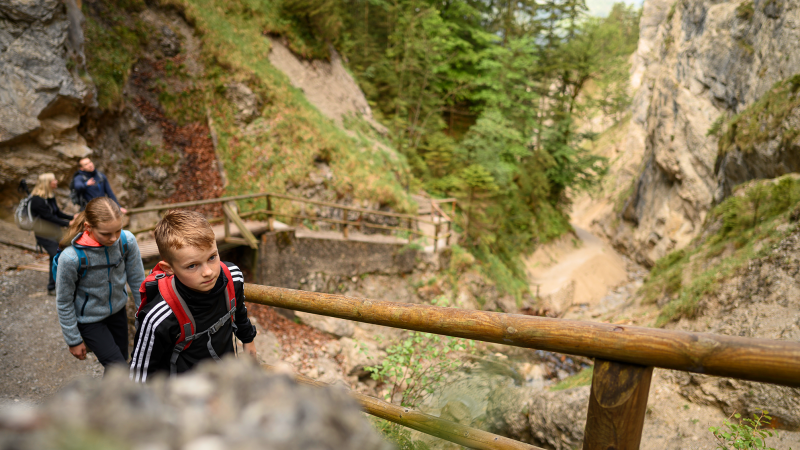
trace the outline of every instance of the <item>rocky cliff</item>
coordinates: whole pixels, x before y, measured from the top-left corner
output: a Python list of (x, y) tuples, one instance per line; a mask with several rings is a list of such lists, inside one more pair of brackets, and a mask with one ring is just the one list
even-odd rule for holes
[(90, 80), (79, 75), (79, 70), (82, 66), (82, 16), (74, 1), (47, 0), (22, 2), (10, 0), (0, 0), (0, 156), (0, 192), (13, 188), (15, 183), (30, 173), (67, 170), (72, 168), (74, 159), (91, 153), (77, 130), (81, 113), (88, 107), (96, 104), (94, 87)]
[(711, 206), (729, 194), (732, 186), (748, 179), (781, 175), (793, 166), (784, 164), (769, 170), (736, 170), (735, 160), (744, 161), (735, 150), (718, 162), (719, 125), (753, 105), (778, 82), (800, 72), (800, 55), (795, 50), (800, 37), (800, 3), (796, 1), (777, 2), (772, 0), (721, 2), (701, 0), (648, 0), (644, 3), (639, 47), (633, 58), (632, 84), (636, 91), (623, 152), (644, 154), (639, 172), (617, 211), (609, 211), (595, 223), (617, 247), (648, 266), (674, 249), (683, 247), (697, 235)]

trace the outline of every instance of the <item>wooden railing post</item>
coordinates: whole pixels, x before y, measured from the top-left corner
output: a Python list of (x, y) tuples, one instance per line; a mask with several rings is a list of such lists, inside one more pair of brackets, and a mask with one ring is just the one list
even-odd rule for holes
[(584, 440), (583, 450), (639, 450), (653, 368), (642, 366), (596, 359), (594, 367)]
[(447, 229), (446, 242), (445, 240), (446, 247), (449, 247), (450, 243), (450, 238), (452, 234), (452, 221), (448, 221), (447, 224)]
[(438, 244), (438, 240), (440, 224), (438, 222), (435, 224), (434, 235), (434, 240), (433, 249), (434, 253), (436, 253)]
[(267, 214), (268, 226), (268, 230), (270, 231), (274, 231), (274, 217), (272, 211), (271, 195), (266, 195), (266, 208), (268, 212)]
[(226, 218), (226, 222), (229, 220), (233, 222), (237, 227), (242, 237), (241, 239), (230, 237), (230, 232), (226, 229), (226, 235), (225, 242), (236, 243), (240, 241), (253, 249), (258, 249), (258, 241), (252, 233), (246, 226), (240, 217), (238, 215), (236, 203), (228, 201), (230, 202), (224, 202), (222, 206), (223, 212)]
[(224, 237), (226, 240), (231, 238), (230, 225), (230, 220), (227, 214), (223, 214), (224, 220)]
[[(409, 231), (408, 234), (408, 242), (411, 243), (413, 238), (413, 233)], [(408, 228), (411, 229), (412, 229), (412, 220), (410, 217), (408, 220)]]

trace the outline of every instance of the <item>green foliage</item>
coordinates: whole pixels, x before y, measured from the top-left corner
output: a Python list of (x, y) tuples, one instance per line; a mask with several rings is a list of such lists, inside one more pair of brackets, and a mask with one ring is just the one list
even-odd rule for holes
[(148, 141), (142, 143), (137, 141), (132, 148), (134, 154), (143, 166), (156, 166), (168, 168), (172, 167), (180, 158), (180, 156), (172, 151), (155, 146)]
[[(759, 449), (776, 450), (767, 446), (766, 439), (777, 435), (777, 433), (764, 428), (773, 420), (766, 411), (761, 410), (759, 415), (754, 413), (752, 419), (745, 417), (743, 418), (741, 414), (735, 412), (732, 416), (724, 420), (722, 427), (710, 427), (709, 429), (713, 434), (717, 442), (717, 449), (721, 450), (738, 449)], [(738, 423), (730, 421), (732, 419), (738, 419)]]
[[(405, 191), (404, 174), (408, 172), (405, 158), (364, 139), (365, 127), (352, 138), (308, 103), (301, 91), (293, 88), (286, 77), (269, 63), (270, 42), (262, 34), (272, 32), (291, 21), (290, 13), (309, 8), (308, 15), (326, 14), (326, 2), (264, 2), (257, 0), (224, 1), (220, 0), (162, 0), (162, 4), (169, 4), (181, 9), (195, 27), (202, 42), (202, 62), (206, 68), (200, 77), (190, 76), (181, 65), (171, 68), (182, 82), (159, 89), (159, 99), (169, 117), (180, 123), (204, 120), (207, 111), (213, 118), (219, 144), (218, 149), (230, 183), (225, 192), (230, 195), (263, 191), (284, 191), (287, 186), (304, 183), (317, 160), (328, 162), (336, 176), (327, 186), (340, 197), (351, 196), (357, 199), (366, 199), (402, 212), (412, 212), (412, 205)], [(250, 123), (248, 132), (236, 119), (237, 109), (226, 96), (227, 86), (233, 82), (245, 83), (256, 95), (262, 107), (260, 116)], [(243, 209), (262, 209), (266, 206), (263, 200), (243, 205)], [(286, 209), (292, 205), (275, 203), (277, 208)], [(352, 120), (348, 120), (349, 125), (363, 127)]]
[[(386, 401), (398, 400), (402, 406), (411, 407), (417, 406), (426, 398), (441, 388), (447, 377), (455, 371), (463, 363), (452, 353), (474, 348), (474, 341), (436, 335), (428, 333), (410, 332), (407, 338), (387, 348), (387, 357), (377, 365), (364, 368), (371, 373), (373, 379), (386, 383), (390, 389), (386, 396)], [(439, 298), (436, 303), (440, 306), (447, 306), (447, 299)]]
[(368, 418), (371, 422), (374, 428), (378, 430), (383, 436), (387, 440), (395, 444), (398, 450), (430, 450), (429, 446), (422, 441), (412, 439), (410, 429), (392, 422), (370, 415)]
[(723, 127), (723, 131), (718, 143), (718, 154), (723, 155), (729, 151), (736, 149), (746, 153), (754, 150), (756, 144), (762, 143), (777, 136), (777, 133), (785, 132), (782, 145), (788, 145), (792, 138), (797, 136), (790, 130), (783, 130), (781, 125), (786, 119), (800, 104), (800, 95), (798, 91), (800, 87), (800, 77), (796, 75), (777, 83), (755, 103), (726, 122)]
[[(132, 65), (137, 61), (152, 30), (142, 21), (127, 18), (127, 13), (142, 10), (144, 3), (135, 1), (129, 1), (116, 5), (109, 3), (103, 15), (102, 21), (91, 14), (86, 14), (85, 39), (86, 67), (97, 88), (99, 106), (105, 110), (120, 105), (123, 89), (127, 82)], [(88, 4), (83, 8), (89, 8)]]
[(576, 387), (591, 385), (593, 374), (593, 367), (588, 367), (581, 370), (581, 371), (562, 380), (554, 386), (550, 387), (550, 391), (557, 391), (569, 389)]
[(737, 6), (735, 11), (737, 18), (747, 21), (751, 20), (755, 12), (753, 0), (749, 0), (742, 3)]
[(682, 250), (671, 253), (657, 261), (641, 290), (644, 303), (653, 303), (665, 297), (669, 298), (655, 324), (660, 326), (683, 317), (695, 317), (700, 300), (716, 292), (727, 277), (769, 249), (769, 244), (775, 243), (793, 229), (778, 228), (787, 221), (788, 216), (800, 199), (800, 182), (790, 175), (776, 180), (758, 181), (746, 187), (711, 210), (707, 221), (719, 224), (716, 232)]

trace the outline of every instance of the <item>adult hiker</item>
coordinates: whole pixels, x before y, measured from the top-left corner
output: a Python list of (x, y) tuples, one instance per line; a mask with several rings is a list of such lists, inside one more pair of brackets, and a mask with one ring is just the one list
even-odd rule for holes
[[(31, 193), (30, 204), (31, 215), (35, 220), (33, 229), (37, 244), (48, 253), (50, 260), (50, 267), (52, 267), (52, 262), (59, 249), (58, 242), (63, 233), (63, 227), (68, 227), (74, 216), (63, 213), (56, 202), (54, 191), (58, 184), (53, 172), (39, 175), (35, 186)], [(51, 269), (47, 289), (49, 295), (55, 295), (55, 281)]]
[(133, 296), (136, 308), (140, 303), (139, 285), (146, 279), (137, 242), (132, 233), (122, 229), (122, 214), (117, 204), (108, 197), (99, 197), (88, 202), (84, 211), (77, 215), (61, 243), (63, 250), (53, 259), (56, 272), (56, 300), (62, 332), (71, 354), (81, 360), (85, 359), (87, 348), (92, 350), (104, 368), (111, 364), (126, 364), (128, 353), (128, 323), (126, 313), (128, 294), (125, 284), (133, 287)]
[[(102, 197), (109, 197), (119, 205), (119, 203), (110, 185), (106, 176), (102, 173), (96, 170), (95, 166), (90, 158), (84, 157), (79, 160), (79, 169), (74, 175), (70, 187), (72, 201), (80, 206), (82, 211), (88, 202), (95, 198)], [(120, 207), (121, 214), (127, 214), (127, 209)]]

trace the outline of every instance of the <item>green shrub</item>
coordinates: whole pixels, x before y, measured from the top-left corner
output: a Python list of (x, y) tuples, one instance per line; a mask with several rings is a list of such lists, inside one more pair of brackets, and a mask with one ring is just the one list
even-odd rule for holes
[[(373, 379), (386, 383), (390, 388), (385, 399), (390, 402), (399, 395), (401, 406), (416, 407), (427, 397), (441, 388), (446, 378), (463, 364), (459, 359), (453, 357), (452, 353), (474, 348), (474, 341), (420, 332), (410, 332), (408, 337), (400, 342), (387, 348), (387, 357), (377, 365), (364, 368), (371, 373)], [(446, 306), (447, 299), (439, 298), (438, 306)]]
[[(742, 418), (741, 414), (735, 412), (729, 418), (724, 420), (722, 427), (710, 427), (709, 429), (713, 434), (717, 441), (717, 445), (716, 449), (720, 450), (737, 449), (755, 449), (776, 450), (772, 447), (767, 447), (766, 439), (769, 437), (777, 436), (777, 433), (763, 428), (769, 425), (772, 419), (768, 414), (767, 411), (761, 410), (760, 415), (754, 413), (752, 419), (748, 418)], [(732, 422), (729, 419), (738, 419), (738, 423)]]
[[(708, 223), (721, 222), (719, 230), (702, 241), (696, 241), (687, 248), (671, 253), (657, 261), (640, 291), (644, 303), (653, 303), (665, 296), (672, 297), (660, 313), (655, 325), (660, 326), (683, 317), (695, 317), (701, 299), (716, 292), (722, 281), (736, 270), (744, 266), (753, 258), (769, 250), (769, 244), (777, 241), (792, 230), (778, 230), (779, 225), (786, 222), (791, 211), (800, 200), (800, 182), (790, 175), (778, 179), (758, 181), (745, 188), (712, 209), (707, 219)], [(690, 277), (683, 276), (688, 269), (692, 271)]]

